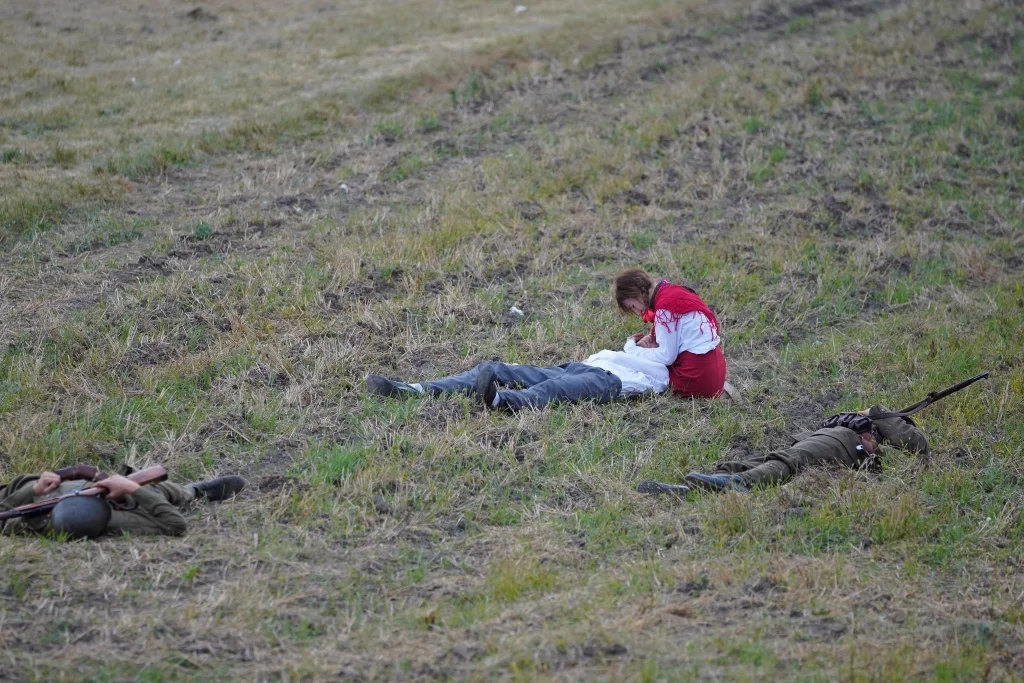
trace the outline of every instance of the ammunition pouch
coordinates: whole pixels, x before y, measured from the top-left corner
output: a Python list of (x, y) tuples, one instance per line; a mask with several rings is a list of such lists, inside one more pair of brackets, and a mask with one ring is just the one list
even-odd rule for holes
[(873, 422), (870, 417), (856, 413), (840, 413), (827, 418), (822, 424), (822, 428), (833, 428), (842, 427), (853, 431), (859, 434), (872, 431), (873, 429)]

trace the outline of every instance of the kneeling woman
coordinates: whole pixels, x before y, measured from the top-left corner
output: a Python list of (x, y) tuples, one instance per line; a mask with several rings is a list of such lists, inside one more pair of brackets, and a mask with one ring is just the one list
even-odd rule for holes
[(615, 279), (615, 296), (617, 304), (623, 312), (636, 314), (652, 325), (650, 335), (638, 335), (627, 341), (624, 351), (628, 354), (667, 365), (670, 385), (677, 396), (716, 398), (722, 394), (725, 386), (726, 368), (716, 316), (702, 299), (691, 289), (663, 280), (657, 283), (643, 270), (629, 269), (620, 273)]

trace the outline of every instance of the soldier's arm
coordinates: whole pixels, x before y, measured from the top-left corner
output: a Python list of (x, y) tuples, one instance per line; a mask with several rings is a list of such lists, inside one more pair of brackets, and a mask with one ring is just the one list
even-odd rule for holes
[(175, 536), (183, 535), (187, 529), (187, 523), (179, 511), (157, 490), (149, 486), (142, 486), (125, 498), (127, 502), (135, 504), (135, 508), (127, 511), (115, 511), (107, 530), (113, 533), (127, 532), (133, 534), (157, 534)]
[[(914, 425), (903, 418), (897, 417), (891, 417), (872, 421), (884, 443), (887, 443), (895, 447), (924, 456), (928, 456), (930, 451), (927, 439), (923, 433)], [(868, 412), (869, 417), (880, 413), (889, 412), (887, 408), (876, 404)]]
[(35, 475), (22, 475), (17, 477), (8, 485), (0, 489), (0, 511), (7, 510), (34, 502), (35, 498), (33, 487), (39, 477)]

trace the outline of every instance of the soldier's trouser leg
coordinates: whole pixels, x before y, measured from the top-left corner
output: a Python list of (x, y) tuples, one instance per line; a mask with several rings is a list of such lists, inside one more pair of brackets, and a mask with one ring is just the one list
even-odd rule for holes
[(858, 464), (838, 442), (828, 437), (815, 436), (796, 444), (789, 448), (771, 452), (763, 457), (763, 462), (740, 473), (746, 483), (751, 486), (759, 486), (782, 483), (808, 467), (832, 463), (854, 468)]
[(730, 461), (725, 461), (717, 463), (714, 470), (715, 473), (726, 473), (733, 474), (746, 472), (759, 466), (768, 461), (769, 456), (765, 454), (753, 454), (742, 460)]
[(714, 473), (739, 474), (748, 486), (759, 486), (780, 483), (790, 478), (793, 474), (785, 462), (773, 458), (774, 453), (753, 455), (743, 460), (722, 462), (715, 465)]
[(748, 486), (764, 486), (782, 483), (791, 478), (795, 474), (784, 461), (776, 460), (767, 460), (767, 461), (750, 469), (740, 473), (740, 475)]
[(481, 370), (486, 367), (494, 371), (499, 384), (515, 388), (528, 388), (564, 375), (569, 364), (553, 367), (543, 367), (495, 362), (482, 363), (467, 371), (456, 375), (421, 383), (427, 393), (470, 392), (474, 391), (476, 379)]
[(500, 391), (498, 395), (502, 406), (512, 410), (518, 410), (526, 408), (539, 408), (552, 403), (592, 400), (599, 403), (606, 403), (620, 397), (622, 385), (620, 379), (608, 371), (581, 363), (570, 363), (560, 367), (565, 369), (562, 375), (533, 385), (524, 390)]
[(159, 483), (150, 485), (153, 489), (159, 491), (167, 499), (169, 503), (177, 507), (183, 506), (194, 500), (196, 496), (196, 492), (194, 488), (190, 486), (165, 481)]

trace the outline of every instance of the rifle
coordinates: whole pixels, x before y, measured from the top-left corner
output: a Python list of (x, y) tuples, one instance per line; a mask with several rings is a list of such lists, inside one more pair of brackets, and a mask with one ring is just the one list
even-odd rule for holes
[[(87, 489), (83, 489), (54, 498), (40, 501), (4, 511), (0, 511), (0, 521), (13, 518), (39, 516), (47, 513), (55, 507), (61, 500), (75, 496), (82, 496), (103, 497), (106, 492), (103, 488), (93, 487)], [(156, 483), (166, 480), (168, 475), (166, 469), (161, 466), (154, 466), (129, 474), (127, 478), (141, 485)], [(107, 478), (106, 474), (100, 473), (95, 476), (98, 481)], [(64, 468), (65, 472), (72, 468)]]
[(828, 428), (840, 426), (848, 428), (858, 433), (866, 432), (871, 430), (871, 420), (885, 419), (895, 417), (906, 418), (953, 393), (960, 391), (978, 381), (989, 377), (990, 372), (986, 371), (980, 374), (937, 392), (931, 392), (923, 399), (899, 411), (879, 413), (875, 415), (867, 416), (856, 413), (840, 413), (825, 420), (821, 426)]
[(873, 417), (879, 419), (883, 419), (889, 417), (907, 417), (950, 395), (959, 391), (982, 379), (988, 378), (990, 374), (989, 370), (951, 386), (939, 392), (931, 392), (923, 399), (899, 411), (890, 413), (882, 413)]

